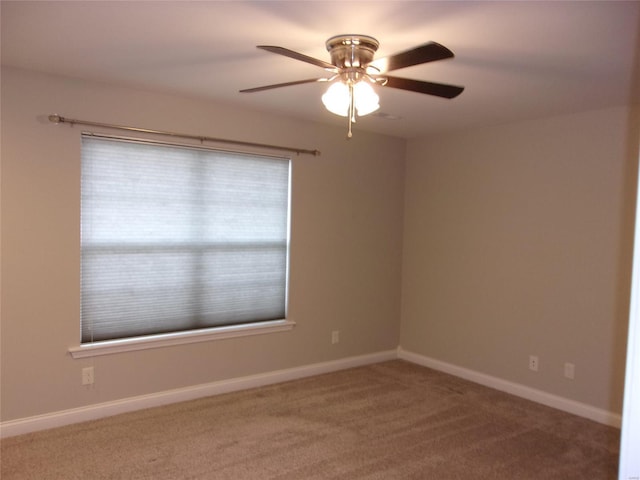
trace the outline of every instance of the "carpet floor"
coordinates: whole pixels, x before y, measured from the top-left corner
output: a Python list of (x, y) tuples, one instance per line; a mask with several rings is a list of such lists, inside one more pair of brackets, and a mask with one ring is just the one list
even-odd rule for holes
[(1, 443), (1, 480), (201, 479), (250, 480), (362, 479), (481, 480), (556, 480), (613, 480), (618, 476), (619, 430), (410, 363), (396, 360), (249, 390), (220, 395), (4, 439)]

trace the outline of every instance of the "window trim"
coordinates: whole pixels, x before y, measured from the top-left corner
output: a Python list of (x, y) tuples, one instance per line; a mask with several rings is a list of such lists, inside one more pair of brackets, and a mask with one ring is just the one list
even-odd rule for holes
[(68, 349), (71, 356), (75, 359), (157, 348), (239, 337), (288, 331), (292, 330), (297, 322), (287, 319), (269, 321), (207, 328), (201, 329), (135, 337), (81, 344)]

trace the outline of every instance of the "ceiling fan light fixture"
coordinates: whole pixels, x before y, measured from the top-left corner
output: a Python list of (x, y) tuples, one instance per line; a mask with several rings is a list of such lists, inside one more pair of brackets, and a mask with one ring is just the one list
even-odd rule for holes
[[(342, 82), (336, 82), (330, 85), (330, 86), (322, 97), (322, 102), (327, 110), (337, 115), (345, 117), (349, 116), (349, 109), (351, 102), (351, 92), (349, 86)], [(365, 116), (379, 109), (379, 97), (368, 83), (361, 81), (353, 85), (353, 103), (358, 116)]]

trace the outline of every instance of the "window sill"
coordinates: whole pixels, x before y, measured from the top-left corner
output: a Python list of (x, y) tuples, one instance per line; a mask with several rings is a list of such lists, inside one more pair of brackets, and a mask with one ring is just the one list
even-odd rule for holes
[(183, 332), (115, 340), (96, 342), (69, 348), (69, 352), (74, 359), (105, 355), (185, 344), (238, 337), (271, 333), (291, 330), (295, 326), (295, 322), (290, 320), (277, 320), (273, 321), (251, 324), (235, 325)]

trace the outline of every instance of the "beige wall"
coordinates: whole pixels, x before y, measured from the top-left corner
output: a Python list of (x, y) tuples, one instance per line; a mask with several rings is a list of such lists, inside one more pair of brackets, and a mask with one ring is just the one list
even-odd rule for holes
[[(358, 131), (349, 142), (341, 129), (229, 108), (209, 102), (6, 69), (2, 75), (2, 230), (1, 417), (4, 421), (242, 376), (402, 347), (410, 351), (619, 413), (621, 409), (639, 123), (639, 109), (617, 108), (407, 142)], [(70, 117), (322, 150), (322, 157), (294, 156), (293, 185), (290, 316), (298, 325), (290, 332), (232, 339), (75, 360), (66, 352), (79, 338), (79, 137), (83, 128), (49, 124), (45, 117), (53, 112)], [(80, 368), (93, 364), (97, 380), (92, 389), (80, 386)], [(576, 380), (568, 381), (561, 376), (565, 361), (576, 364)], [(527, 369), (528, 354), (540, 355), (540, 371), (534, 374)], [(331, 346), (330, 331), (341, 330), (341, 343)]]
[[(9, 69), (2, 72), (2, 280), (1, 369), (2, 378), (1, 417), (4, 421), (224, 379), (392, 349), (399, 344), (399, 332), (402, 217), (405, 143), (401, 140), (358, 132), (347, 142), (345, 130), (239, 110), (197, 100), (47, 76)], [(51, 113), (83, 119), (321, 150), (321, 157), (301, 156), (293, 158), (293, 177), (290, 318), (298, 323), (291, 332), (240, 338), (73, 360), (66, 351), (79, 342), (79, 150), (82, 127), (50, 124), (45, 117)], [(80, 386), (81, 367), (94, 365), (96, 383), (92, 389)], [(331, 330), (341, 330), (340, 344), (330, 345)]]
[[(621, 412), (629, 293), (639, 126), (637, 109), (618, 108), (485, 129), (479, 131), (413, 141), (408, 144), (406, 173), (401, 346), (410, 351), (611, 411)], [(576, 378), (572, 382), (562, 376), (565, 361), (576, 365)], [(528, 355), (538, 354), (541, 366), (537, 374), (528, 370)]]

